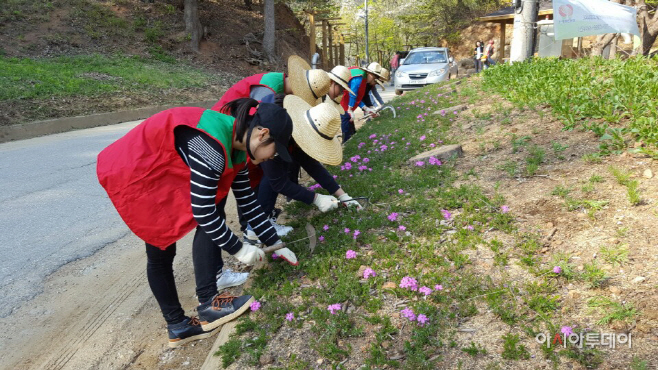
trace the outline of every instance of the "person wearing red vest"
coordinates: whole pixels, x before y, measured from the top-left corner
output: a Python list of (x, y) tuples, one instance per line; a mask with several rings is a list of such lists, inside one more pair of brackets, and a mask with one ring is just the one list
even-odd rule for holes
[[(224, 207), (229, 190), (233, 191), (238, 204), (249, 218), (249, 223), (266, 245), (274, 245), (282, 242), (256, 202), (256, 197), (250, 187), (246, 165), (247, 155), (256, 164), (278, 156), (289, 161), (288, 143), (292, 134), (292, 120), (285, 110), (273, 104), (259, 103), (252, 99), (238, 99), (227, 104), (221, 112), (189, 107), (169, 109), (150, 117), (98, 154), (97, 167), (98, 179), (124, 222), (146, 245), (148, 282), (167, 323), (170, 347), (176, 347), (190, 341), (211, 336), (223, 324), (236, 318), (247, 310), (254, 299), (248, 295), (237, 297), (218, 293), (215, 277), (217, 266), (223, 265), (221, 254), (222, 249), (250, 266), (266, 258), (262, 250), (248, 243), (242, 243), (226, 225)], [(176, 250), (176, 242), (195, 228), (193, 255), (197, 294), (200, 305), (196, 308), (199, 317), (186, 317), (178, 299), (172, 266)], [(286, 248), (277, 251), (278, 255), (294, 254)]]
[(288, 78), (285, 73), (271, 72), (267, 73), (262, 73), (247, 77), (243, 79), (229, 88), (215, 105), (211, 109), (219, 112), (227, 103), (240, 98), (251, 98), (261, 102), (273, 103), (273, 97), (277, 94), (291, 94), (293, 93), (288, 82)]
[(381, 78), (381, 72), (382, 68), (379, 63), (373, 62), (367, 68), (355, 67), (350, 67), (351, 76), (349, 83), (351, 90), (355, 93), (344, 92), (343, 97), (341, 101), (341, 105), (345, 112), (341, 117), (341, 127), (343, 139), (343, 143), (347, 141), (356, 131), (354, 123), (354, 111), (357, 107), (361, 107), (365, 112), (374, 112), (374, 107), (367, 107), (363, 101), (366, 94), (368, 85), (375, 87), (377, 79)]

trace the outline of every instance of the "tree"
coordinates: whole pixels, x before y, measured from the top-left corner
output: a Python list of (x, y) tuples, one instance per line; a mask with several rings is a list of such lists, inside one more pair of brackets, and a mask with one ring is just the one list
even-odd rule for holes
[(184, 0), (184, 19), (185, 23), (186, 33), (191, 38), (190, 45), (191, 50), (198, 53), (201, 39), (203, 35), (203, 29), (199, 19), (198, 8), (198, 0)]
[(273, 63), (276, 59), (276, 47), (275, 40), (276, 34), (275, 11), (275, 0), (264, 0), (264, 24), (263, 49), (265, 54), (269, 61)]
[(653, 13), (652, 17), (649, 13), (649, 7), (645, 0), (637, 0), (635, 2), (638, 9), (638, 17), (641, 42), (640, 47), (634, 50), (633, 54), (637, 54), (648, 55), (652, 46), (655, 42), (658, 35), (658, 13), (656, 10), (656, 1), (649, 1), (650, 5), (654, 5), (652, 8)]

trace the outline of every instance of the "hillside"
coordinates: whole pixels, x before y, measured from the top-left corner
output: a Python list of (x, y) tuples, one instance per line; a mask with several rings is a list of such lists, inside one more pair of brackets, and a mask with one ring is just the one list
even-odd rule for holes
[[(265, 70), (282, 70), (285, 66), (260, 63), (249, 50), (260, 50), (263, 26), (262, 5), (254, 4), (251, 11), (240, 0), (203, 0), (199, 4), (200, 19), (206, 33), (199, 54), (188, 51), (188, 42), (184, 29), (182, 1), (170, 0), (159, 1), (133, 0), (64, 0), (44, 1), (10, 0), (0, 11), (0, 60), (23, 67), (27, 63), (24, 59), (16, 60), (11, 58), (27, 58), (50, 62), (51, 58), (67, 57), (67, 63), (81, 57), (96, 54), (113, 57), (126, 56), (138, 59), (143, 65), (130, 68), (141, 68), (145, 65), (152, 65), (154, 69), (167, 69), (167, 65), (183, 66), (185, 72), (194, 71), (204, 76), (207, 82), (167, 89), (144, 85), (139, 88), (120, 88), (126, 94), (87, 93), (80, 95), (75, 92), (65, 97), (60, 96), (35, 98), (29, 93), (5, 97), (0, 102), (0, 124), (11, 124), (41, 119), (101, 112), (147, 105), (212, 100), (219, 97), (224, 90), (239, 78)], [(308, 39), (293, 12), (285, 5), (277, 4), (277, 46), (282, 62), (292, 53), (308, 58)], [(0, 87), (6, 91), (12, 84), (20, 84), (27, 91), (44, 87), (48, 82), (40, 78), (41, 68), (19, 68), (19, 73), (10, 74), (5, 67), (5, 73), (0, 72)], [(116, 75), (87, 73), (83, 78), (93, 84), (100, 80), (112, 84), (121, 84)], [(62, 74), (62, 78), (79, 78), (82, 76)], [(75, 70), (75, 66), (67, 65), (67, 71)]]

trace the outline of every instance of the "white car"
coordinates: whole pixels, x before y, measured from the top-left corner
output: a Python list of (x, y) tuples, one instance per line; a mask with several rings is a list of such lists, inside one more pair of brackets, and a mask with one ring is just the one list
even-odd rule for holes
[(407, 56), (402, 62), (395, 74), (395, 93), (399, 95), (406, 90), (411, 90), (435, 83), (448, 80), (456, 76), (456, 70), (454, 60), (450, 55), (448, 48), (430, 47), (424, 47), (411, 50)]

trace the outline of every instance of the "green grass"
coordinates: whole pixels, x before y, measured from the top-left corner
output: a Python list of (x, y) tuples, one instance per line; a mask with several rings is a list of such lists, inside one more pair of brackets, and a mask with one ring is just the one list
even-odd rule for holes
[[(585, 58), (562, 60), (554, 58), (536, 58), (527, 63), (506, 64), (483, 71), (484, 80), (483, 87), (500, 94), (519, 107), (549, 106), (553, 115), (562, 121), (565, 130), (580, 128), (591, 131), (601, 138), (601, 154), (619, 153), (626, 148), (626, 137), (629, 136), (655, 148), (658, 143), (658, 110), (655, 109), (658, 99), (658, 58), (640, 58), (606, 60), (601, 58)], [(614, 126), (622, 123), (623, 127)]]
[(599, 251), (601, 257), (607, 262), (613, 265), (620, 265), (627, 261), (629, 251), (626, 244), (620, 246), (607, 247), (605, 246), (601, 247)]
[(504, 344), (504, 349), (501, 355), (504, 359), (516, 360), (525, 359), (529, 359), (530, 355), (527, 349), (524, 345), (520, 344), (519, 345), (520, 339), (518, 334), (507, 334), (502, 337)]
[(608, 169), (609, 171), (613, 176), (616, 180), (618, 184), (626, 186), (628, 185), (630, 177), (630, 173), (620, 168), (613, 166), (609, 166)]
[(643, 202), (642, 201), (638, 188), (639, 183), (638, 180), (632, 180), (627, 183), (627, 192), (628, 198), (631, 204), (631, 205), (635, 206), (639, 205)]
[(602, 296), (598, 296), (588, 300), (587, 303), (588, 307), (598, 312), (603, 316), (597, 322), (598, 325), (607, 325), (615, 321), (621, 321), (626, 322), (632, 320), (637, 316), (637, 312), (632, 304), (623, 304), (619, 302), (612, 301), (610, 298)]
[(211, 85), (219, 79), (212, 74), (186, 65), (166, 63), (137, 57), (90, 55), (39, 59), (0, 57), (0, 101), (19, 99), (44, 99), (54, 97), (94, 96), (138, 90), (153, 90), (175, 88), (197, 88)]

